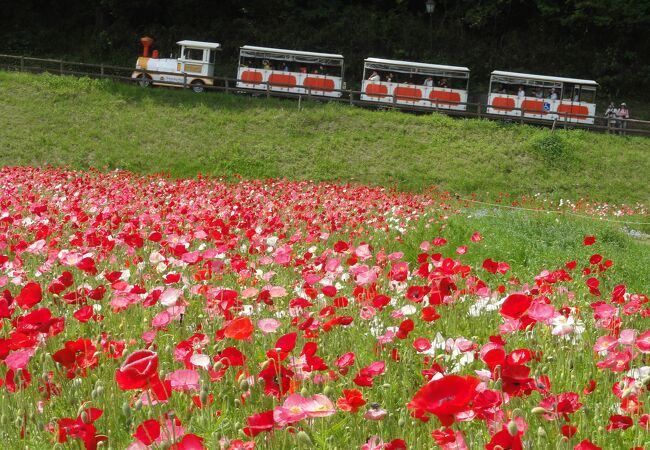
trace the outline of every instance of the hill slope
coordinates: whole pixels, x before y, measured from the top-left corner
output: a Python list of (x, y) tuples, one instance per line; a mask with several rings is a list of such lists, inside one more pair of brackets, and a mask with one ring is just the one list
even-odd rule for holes
[(300, 110), (296, 101), (210, 93), (199, 95), (184, 91), (165, 89), (143, 89), (103, 81), (53, 76), (0, 73), (0, 162), (4, 165), (49, 165), (105, 169), (121, 168), (141, 172), (167, 172), (174, 176), (239, 174), (247, 178), (285, 177), (292, 179), (339, 180), (395, 186), (401, 189), (420, 190), (432, 185), (458, 193), (548, 194), (553, 198), (576, 198), (587, 196), (595, 200), (621, 203), (650, 202), (650, 191), (643, 174), (650, 173), (650, 139), (601, 135), (582, 131), (558, 131), (486, 121), (452, 119), (442, 115), (415, 115), (389, 111), (371, 111), (336, 104), (304, 103)]

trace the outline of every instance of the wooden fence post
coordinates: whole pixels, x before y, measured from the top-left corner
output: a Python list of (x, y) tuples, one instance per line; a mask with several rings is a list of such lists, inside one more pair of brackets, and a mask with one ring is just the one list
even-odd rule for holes
[(60, 60), (59, 63), (60, 74), (63, 75), (63, 60)]
[(102, 78), (103, 79), (105, 75), (103, 62), (100, 66), (100, 78)]
[(20, 59), (20, 71), (23, 72), (24, 70), (24, 56), (21, 56)]

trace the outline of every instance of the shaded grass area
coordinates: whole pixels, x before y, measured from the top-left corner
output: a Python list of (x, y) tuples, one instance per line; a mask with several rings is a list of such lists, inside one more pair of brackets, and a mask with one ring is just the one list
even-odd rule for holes
[(416, 115), (393, 111), (372, 111), (331, 103), (303, 102), (300, 110), (297, 101), (211, 93), (198, 95), (191, 92), (161, 88), (145, 90), (112, 82), (45, 75), (0, 73), (0, 163), (6, 165), (68, 166), (73, 168), (124, 169), (145, 173), (164, 172), (181, 178), (199, 174), (232, 176), (238, 174), (248, 178), (286, 177), (291, 179), (340, 180), (381, 185), (394, 185), (401, 189), (418, 191), (432, 185), (461, 194), (479, 192), (488, 196), (504, 192), (516, 195), (543, 193), (555, 199), (589, 197), (595, 200), (621, 203), (650, 202), (650, 192), (644, 174), (650, 173), (650, 138), (610, 136), (576, 130), (551, 132), (547, 129), (488, 121), (453, 119), (440, 114)]

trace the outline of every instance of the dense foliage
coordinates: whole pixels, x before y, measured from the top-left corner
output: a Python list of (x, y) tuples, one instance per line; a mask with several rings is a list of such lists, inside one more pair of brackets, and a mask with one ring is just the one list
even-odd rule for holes
[(650, 0), (487, 0), (479, 2), (471, 0), (436, 0), (432, 21), (432, 40), (429, 31), (429, 21), (423, 0), (385, 0), (372, 2), (339, 0), (312, 2), (301, 0), (234, 1), (202, 2), (191, 0), (158, 2), (153, 0), (125, 1), (113, 0), (27, 1), (7, 3), (0, 14), (0, 51), (111, 61), (131, 65), (139, 47), (138, 38), (146, 33), (156, 38), (162, 54), (169, 54), (177, 39), (188, 38), (218, 41), (224, 46), (222, 71), (230, 76), (239, 46), (246, 44), (340, 52), (348, 58), (348, 80), (358, 80), (362, 58), (369, 56), (387, 57), (467, 65), (473, 69), (476, 83), (486, 83), (488, 71), (495, 69), (519, 70), (597, 79), (613, 97), (647, 91), (650, 74), (650, 41), (645, 37), (650, 24)]

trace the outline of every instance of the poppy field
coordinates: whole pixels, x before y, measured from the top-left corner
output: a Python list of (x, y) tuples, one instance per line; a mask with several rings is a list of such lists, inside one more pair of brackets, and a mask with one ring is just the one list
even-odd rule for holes
[[(5, 166), (0, 174), (0, 433), (7, 448), (164, 449), (480, 449), (647, 449), (650, 441), (650, 306), (648, 302), (650, 247), (600, 219), (648, 218), (643, 206), (627, 207), (581, 202), (553, 205), (540, 199), (499, 199), (499, 204), (525, 206), (528, 212), (504, 212), (433, 190), (418, 194), (360, 185), (278, 180), (175, 179), (158, 175)], [(555, 213), (563, 211), (581, 215), (577, 219)]]

